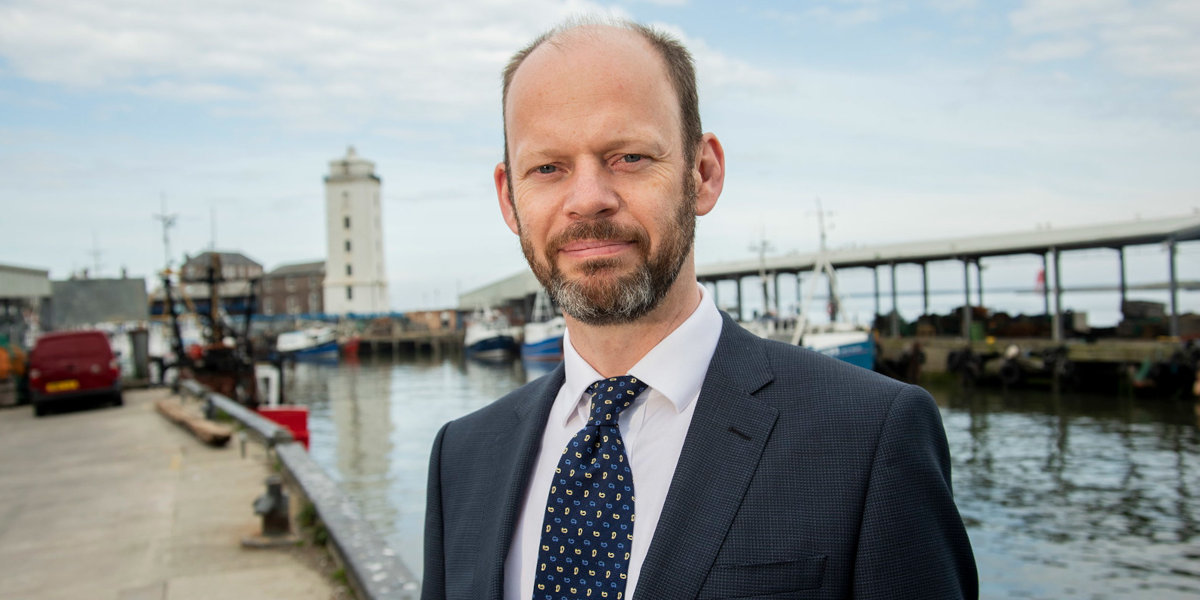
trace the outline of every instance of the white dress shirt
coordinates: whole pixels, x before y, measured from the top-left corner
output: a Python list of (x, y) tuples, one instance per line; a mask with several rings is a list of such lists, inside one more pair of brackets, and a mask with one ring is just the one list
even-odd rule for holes
[[(641, 566), (645, 558), (668, 491), (708, 366), (717, 345), (722, 326), (720, 313), (704, 287), (698, 285), (702, 295), (699, 305), (689, 317), (628, 371), (650, 387), (619, 415), (618, 424), (633, 475), (635, 495), (635, 521), (625, 598), (633, 598)], [(590, 404), (586, 389), (602, 376), (577, 353), (571, 344), (568, 332), (564, 339), (565, 380), (550, 411), (538, 456), (515, 528), (511, 547), (506, 559), (504, 600), (531, 600), (533, 592), (543, 521), (551, 479), (565, 446), (587, 422)]]

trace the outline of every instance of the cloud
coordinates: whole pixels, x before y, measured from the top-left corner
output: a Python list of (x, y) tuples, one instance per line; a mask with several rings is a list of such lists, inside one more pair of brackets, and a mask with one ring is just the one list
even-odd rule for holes
[(1042, 62), (1064, 60), (1084, 57), (1092, 48), (1092, 44), (1086, 40), (1076, 39), (1072, 40), (1062, 39), (1058, 40), (1035, 42), (1023, 48), (1014, 51), (1009, 55), (1016, 60), (1027, 62)]
[(732, 57), (717, 50), (704, 39), (688, 36), (681, 28), (665, 23), (655, 23), (654, 27), (676, 37), (689, 49), (696, 63), (698, 84), (701, 88), (701, 99), (706, 98), (711, 93), (735, 91), (739, 93), (754, 94), (777, 89), (787, 84), (779, 72), (757, 67), (745, 61)]
[(952, 13), (968, 11), (978, 8), (979, 0), (928, 0), (929, 6), (935, 10), (947, 13)]
[(1177, 0), (1156, 0), (1134, 3), (1123, 0), (1082, 0), (1071, 2), (1048, 0), (1028, 0), (1009, 16), (1010, 23), (1022, 46), (1010, 54), (1014, 59), (1030, 61), (1051, 61), (1077, 58), (1091, 51), (1106, 65), (1122, 75), (1165, 83), (1176, 88), (1170, 96), (1192, 117), (1200, 117), (1200, 104), (1195, 101), (1200, 95), (1200, 3)]
[[(14, 0), (0, 6), (0, 57), (10, 73), (35, 81), (91, 91), (114, 92), (179, 103), (201, 104), (213, 115), (281, 120), (300, 130), (334, 131), (348, 127), (403, 128), (397, 123), (434, 121), (460, 123), (471, 118), (492, 118), (499, 91), (499, 71), (511, 53), (543, 30), (569, 17), (584, 14), (626, 17), (624, 10), (584, 0), (557, 2), (545, 0), (430, 2), (366, 0), (339, 3), (270, 1), (249, 3), (233, 0), (158, 2), (151, 0), (60, 1)], [(698, 40), (690, 40), (709, 86), (742, 88), (771, 84), (768, 73), (723, 55)]]
[(829, 22), (839, 26), (852, 26), (881, 21), (889, 14), (906, 9), (901, 2), (886, 3), (875, 0), (837, 0), (831, 3), (822, 3), (803, 12), (805, 16), (820, 21)]
[(10, 72), (35, 81), (187, 102), (214, 102), (231, 112), (304, 121), (318, 115), (386, 115), (400, 102), (421, 111), (421, 118), (455, 118), (491, 105), (498, 86), (498, 72), (509, 53), (539, 32), (571, 14), (615, 12), (586, 1), (553, 2), (530, 0), (511, 2), (412, 2), (363, 0), (339, 3), (266, 1), (249, 3), (233, 0), (158, 2), (152, 0), (60, 1), (15, 0), (0, 6), (0, 53)]
[(1051, 0), (1026, 0), (1022, 6), (1010, 15), (1010, 22), (1015, 30), (1023, 35), (1052, 34), (1082, 30), (1104, 25), (1118, 25), (1128, 20), (1132, 11), (1125, 0), (1077, 0), (1070, 2)]

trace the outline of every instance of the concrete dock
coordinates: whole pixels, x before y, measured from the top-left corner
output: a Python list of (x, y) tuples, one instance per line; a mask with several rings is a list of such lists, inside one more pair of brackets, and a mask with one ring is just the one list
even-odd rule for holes
[(183, 600), (242, 598), (328, 599), (349, 597), (345, 588), (331, 581), (329, 560), (322, 550), (299, 546), (280, 549), (243, 549), (239, 540), (260, 531), (260, 521), (250, 505), (263, 492), (270, 469), (264, 447), (248, 442), (244, 459), (235, 442), (224, 448), (209, 448), (155, 412), (153, 402), (169, 394), (166, 390), (125, 391), (125, 407), (88, 408), (35, 419), (29, 406), (0, 409), (0, 599), (56, 599)]

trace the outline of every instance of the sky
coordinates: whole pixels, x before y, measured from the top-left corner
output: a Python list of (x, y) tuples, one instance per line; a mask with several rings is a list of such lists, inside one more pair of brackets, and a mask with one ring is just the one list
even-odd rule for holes
[[(374, 163), (382, 182), (386, 262), (394, 310), (453, 306), (458, 295), (526, 268), (516, 239), (501, 220), (491, 178), (502, 155), (499, 72), (510, 55), (545, 29), (579, 14), (628, 17), (663, 29), (681, 38), (696, 56), (704, 130), (716, 133), (726, 150), (727, 179), (718, 207), (697, 225), (698, 264), (753, 258), (752, 246), (766, 240), (777, 253), (817, 250), (817, 199), (829, 216), (831, 248), (1011, 232), (1193, 214), (1200, 204), (1200, 3), (1189, 0), (974, 1), (970, 0), (687, 1), (479, 0), (449, 2), (258, 0), (0, 0), (0, 263), (48, 269), (53, 280), (87, 269), (95, 276), (153, 276), (167, 260), (159, 214), (178, 215), (168, 237), (171, 261), (212, 248), (242, 252), (267, 267), (325, 258), (323, 176), (349, 146)], [(1160, 247), (1132, 253), (1165, 274)], [(1041, 261), (1032, 259), (1011, 277), (1030, 284)], [(1200, 251), (1185, 245), (1180, 261), (1191, 266)], [(1112, 257), (1091, 255), (1090, 261), (1112, 271)]]

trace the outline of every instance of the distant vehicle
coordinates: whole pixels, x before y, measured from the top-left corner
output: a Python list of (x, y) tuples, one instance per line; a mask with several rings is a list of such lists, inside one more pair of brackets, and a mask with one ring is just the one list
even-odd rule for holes
[(29, 376), (30, 394), (35, 416), (44, 416), (52, 405), (59, 405), (87, 398), (104, 399), (117, 406), (124, 404), (120, 384), (120, 366), (107, 337), (103, 332), (91, 330), (49, 333), (38, 339), (29, 359)]

